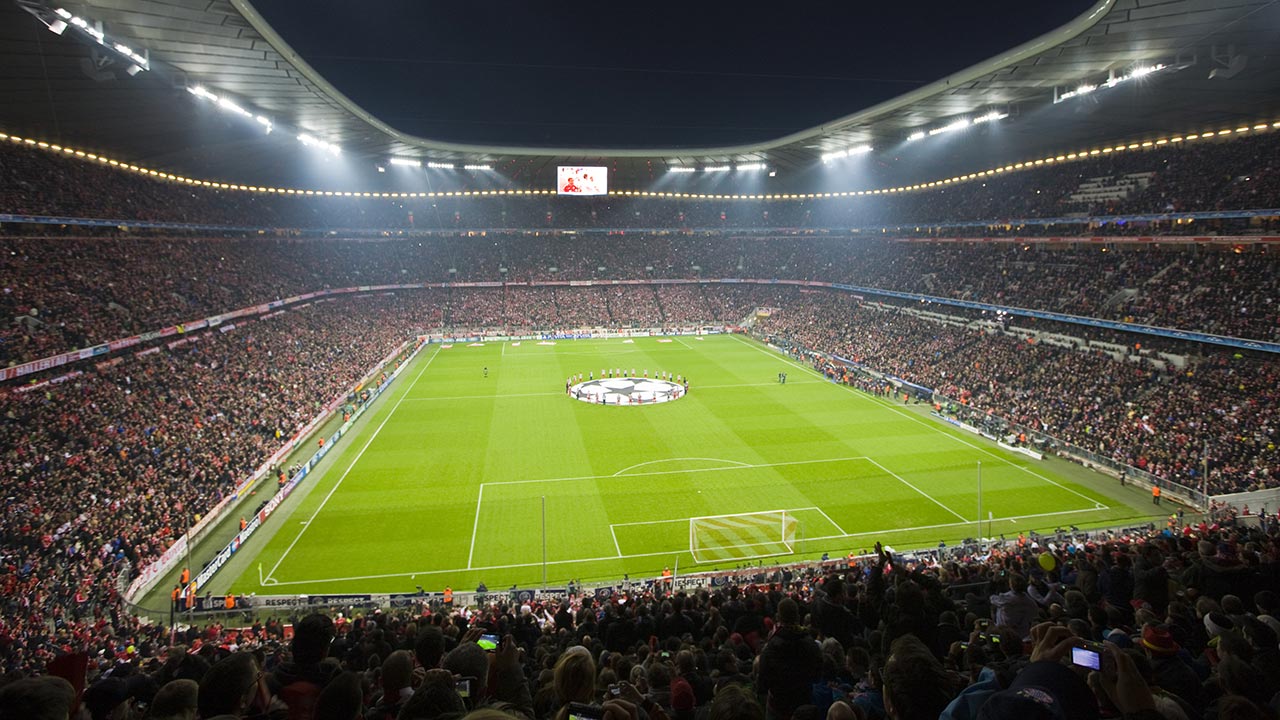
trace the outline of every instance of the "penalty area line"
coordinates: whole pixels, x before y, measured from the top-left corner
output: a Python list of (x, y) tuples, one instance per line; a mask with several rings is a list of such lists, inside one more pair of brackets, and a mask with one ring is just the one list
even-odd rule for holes
[(439, 346), (436, 350), (428, 359), (412, 382), (404, 391), (401, 396), (358, 453), (306, 522), (304, 526), (266, 575), (268, 581), (274, 580), (273, 575), (301, 538), (312, 525), (314, 520), (347, 477), (399, 407), (440, 352)]
[[(466, 568), (408, 571), (358, 576), (289, 581), (275, 581), (274, 585), (291, 586), (407, 577), (413, 575), (421, 576), (446, 575), (470, 571), (485, 572), (489, 571), (541, 567), (543, 563), (534, 562)], [(807, 538), (797, 541), (805, 543), (827, 540), (837, 540), (882, 534), (886, 535), (907, 532), (974, 525), (975, 520), (931, 525), (889, 529)], [(598, 562), (690, 554), (689, 548), (655, 552), (548, 561), (545, 565), (563, 565), (575, 563)], [(1070, 514), (1093, 512), (1108, 508), (1087, 508), (1009, 517), (992, 518), (990, 522), (1015, 521)], [(723, 562), (732, 562), (734, 558), (727, 558)]]
[(697, 468), (685, 470), (655, 471), (632, 473), (624, 475), (602, 475), (499, 481), (491, 481), (482, 484), (491, 486), (506, 485), (516, 485), (536, 483), (546, 483), (608, 479), (620, 477), (636, 477), (713, 472), (720, 472), (747, 469), (762, 469), (776, 467), (869, 460), (866, 456), (852, 456), (848, 457), (756, 464), (744, 464), (740, 466), (705, 468)]
[[(962, 437), (947, 432), (937, 425), (902, 411), (890, 403), (866, 394), (849, 386), (842, 386), (837, 383), (832, 383), (847, 390), (855, 396), (932, 430), (961, 444), (990, 456), (1010, 466), (1090, 502), (1097, 503), (1096, 499), (1068, 487), (1028, 467), (1015, 463), (985, 447), (971, 443)], [(757, 351), (799, 368), (828, 382), (826, 378), (812, 368), (779, 354), (772, 353), (752, 342), (744, 339), (735, 334), (730, 336), (739, 342)]]

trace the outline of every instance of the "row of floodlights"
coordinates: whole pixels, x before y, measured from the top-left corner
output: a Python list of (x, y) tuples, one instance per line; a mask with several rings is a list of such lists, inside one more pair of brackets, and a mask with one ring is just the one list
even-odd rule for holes
[[(453, 163), (434, 161), (429, 161), (424, 164), (428, 168), (436, 169), (480, 171), (490, 171), (494, 169), (490, 164), (468, 164), (458, 165)], [(388, 162), (392, 165), (415, 168), (420, 168), (424, 166), (423, 162), (417, 158), (391, 157)], [(378, 169), (382, 171), (383, 167)]]
[(218, 95), (200, 86), (191, 86), (186, 89), (192, 95), (208, 100), (224, 110), (253, 120), (263, 127), (266, 133), (271, 133), (274, 127), (273, 122), (265, 116), (250, 111), (228, 97)]
[(863, 145), (855, 146), (836, 151), (824, 153), (821, 157), (822, 163), (828, 163), (834, 160), (870, 153), (873, 148), (869, 145)]
[(112, 50), (127, 59), (130, 63), (126, 71), (130, 75), (135, 75), (141, 71), (150, 70), (149, 53), (145, 50), (139, 52), (124, 43), (108, 38), (102, 27), (101, 22), (92, 22), (63, 8), (59, 7), (53, 10), (58, 19), (52, 21), (41, 18), (51, 32), (61, 36), (69, 26), (74, 26), (101, 46)]
[[(1280, 130), (1280, 121), (1276, 121), (1169, 137), (1146, 141), (1125, 143), (1025, 161), (944, 179), (899, 187), (852, 191), (798, 194), (707, 194), (649, 191), (611, 190), (608, 195), (618, 196), (681, 199), (764, 200), (814, 199), (895, 194), (930, 189), (1053, 164), (1130, 151), (1136, 151), (1253, 132)], [(194, 179), (162, 172), (75, 149), (0, 132), (0, 141), (23, 144), (108, 165), (158, 179), (211, 188), (287, 195), (395, 198), (556, 195), (555, 190), (537, 189), (515, 189), (431, 192), (368, 192), (308, 190), (253, 186)]]
[(767, 164), (758, 162), (756, 163), (745, 163), (734, 165), (710, 165), (701, 167), (689, 166), (673, 166), (668, 169), (668, 172), (677, 174), (706, 173), (722, 173), (734, 171), (741, 172), (746, 172), (763, 171), (767, 169)]
[(1100, 89), (1112, 88), (1125, 82), (1142, 77), (1167, 68), (1163, 63), (1150, 66), (1139, 66), (1134, 68), (1126, 74), (1119, 76), (1112, 73), (1105, 82), (1094, 84), (1086, 83), (1079, 85), (1075, 89), (1060, 93), (1055, 91), (1054, 104), (1058, 103), (1071, 98), (1089, 94)]
[(967, 128), (971, 126), (994, 122), (1008, 117), (1008, 113), (996, 111), (991, 111), (973, 118), (960, 118), (946, 125), (926, 130), (916, 131), (907, 137), (907, 142), (913, 142), (925, 138)]
[[(272, 120), (264, 115), (250, 110), (229, 97), (216, 94), (201, 86), (197, 85), (185, 88), (191, 95), (208, 101), (220, 109), (254, 121), (269, 135), (275, 127)], [(308, 133), (301, 132), (296, 134), (296, 139), (305, 146), (318, 149), (336, 156), (341, 154), (340, 146), (316, 137)]]

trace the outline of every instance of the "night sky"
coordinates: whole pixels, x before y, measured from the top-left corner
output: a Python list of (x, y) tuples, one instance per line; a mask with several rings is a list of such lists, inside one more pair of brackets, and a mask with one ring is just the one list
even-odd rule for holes
[(830, 121), (911, 90), (990, 57), (1064, 24), (1090, 7), (1092, 0), (880, 3), (849, 2), (748, 4), (711, 2), (575, 3), (306, 0), (263, 0), (255, 5), (288, 42), (336, 87), (370, 112), (398, 129), (437, 140), (500, 145), (590, 147), (685, 147), (727, 145), (765, 140)]

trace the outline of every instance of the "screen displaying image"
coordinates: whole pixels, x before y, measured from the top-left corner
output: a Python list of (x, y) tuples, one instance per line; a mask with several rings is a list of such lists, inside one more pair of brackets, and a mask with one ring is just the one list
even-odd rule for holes
[(558, 166), (558, 175), (557, 192), (561, 194), (576, 195), (607, 195), (607, 167)]

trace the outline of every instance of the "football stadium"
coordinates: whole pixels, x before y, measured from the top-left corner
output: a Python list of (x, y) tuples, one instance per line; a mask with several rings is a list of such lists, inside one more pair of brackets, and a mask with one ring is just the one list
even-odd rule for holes
[(1002, 0), (980, 7), (775, 9), (766, 22), (742, 6), (607, 8), (575, 15), (549, 7), (227, 0), (5, 0), (0, 9), (0, 266), (7, 323), (0, 332), (4, 506), (0, 535), (0, 719), (601, 720), (1267, 719), (1280, 716), (1280, 0), (1075, 0), (1038, 7)]

